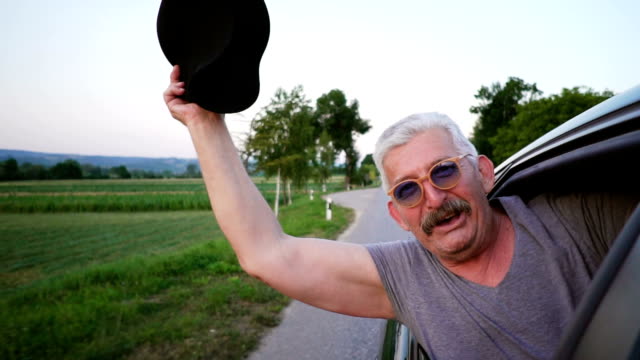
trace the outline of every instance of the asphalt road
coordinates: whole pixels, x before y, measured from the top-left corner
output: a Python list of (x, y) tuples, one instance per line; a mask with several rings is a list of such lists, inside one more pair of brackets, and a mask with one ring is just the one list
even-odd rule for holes
[[(377, 358), (385, 324), (385, 320), (350, 317), (318, 309), (294, 300), (285, 310), (281, 324), (268, 333), (263, 339), (257, 351), (250, 355), (249, 360), (327, 359), (340, 360), (375, 359)], [(406, 239), (408, 235), (398, 227), (388, 214), (386, 208), (387, 196), (379, 189), (367, 189), (333, 194), (329, 196), (337, 204), (355, 209), (357, 216), (355, 222), (339, 237), (338, 241), (365, 243)]]

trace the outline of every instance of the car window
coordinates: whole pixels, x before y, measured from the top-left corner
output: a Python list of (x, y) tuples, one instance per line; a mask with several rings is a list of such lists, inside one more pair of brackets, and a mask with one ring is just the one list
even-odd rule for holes
[(600, 268), (577, 310), (573, 321), (568, 327), (554, 359), (640, 359), (640, 309), (637, 305), (640, 301), (640, 286), (638, 286), (638, 274), (640, 274), (640, 206), (638, 206), (627, 222)]

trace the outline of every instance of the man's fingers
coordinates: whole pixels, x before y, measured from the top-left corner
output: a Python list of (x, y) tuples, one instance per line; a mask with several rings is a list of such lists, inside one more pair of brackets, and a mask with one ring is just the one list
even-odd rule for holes
[(171, 83), (167, 88), (164, 93), (165, 98), (168, 97), (175, 97), (183, 95), (185, 91), (184, 86), (184, 82), (179, 82), (177, 83)]
[(194, 103), (190, 103), (184, 99), (180, 98), (185, 94), (185, 82), (179, 80), (180, 71), (177, 65), (173, 67), (170, 76), (170, 83), (163, 94), (164, 100), (172, 116), (184, 124), (192, 118), (206, 115), (204, 110), (199, 107)]
[(177, 83), (171, 84), (169, 88), (172, 92), (173, 93), (177, 95), (181, 95), (183, 94), (185, 90), (184, 86), (184, 82), (179, 82)]
[(183, 95), (185, 91), (184, 87), (185, 83), (179, 81), (180, 70), (178, 65), (174, 65), (172, 70), (170, 74), (170, 83), (164, 93), (165, 102), (168, 104), (177, 97)]
[(178, 65), (174, 65), (170, 75), (170, 79), (171, 83), (178, 82), (179, 80), (180, 70)]

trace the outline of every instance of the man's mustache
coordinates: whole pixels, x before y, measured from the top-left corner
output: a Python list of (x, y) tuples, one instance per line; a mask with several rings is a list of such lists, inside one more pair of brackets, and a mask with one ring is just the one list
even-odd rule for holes
[(467, 214), (471, 214), (471, 206), (467, 201), (460, 199), (455, 199), (446, 202), (438, 209), (427, 214), (423, 218), (421, 222), (421, 228), (428, 236), (432, 235), (434, 228), (444, 220), (453, 216), (456, 216), (463, 212)]

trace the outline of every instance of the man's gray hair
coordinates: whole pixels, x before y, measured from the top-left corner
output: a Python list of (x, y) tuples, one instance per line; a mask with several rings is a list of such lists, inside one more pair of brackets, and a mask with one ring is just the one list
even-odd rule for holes
[(411, 115), (397, 122), (385, 130), (381, 135), (376, 143), (374, 155), (374, 161), (382, 178), (382, 186), (385, 192), (389, 190), (389, 184), (388, 179), (384, 171), (383, 164), (384, 159), (390, 150), (407, 143), (416, 136), (427, 130), (437, 128), (445, 130), (451, 137), (454, 146), (460, 154), (469, 154), (473, 155), (473, 162), (475, 163), (477, 156), (477, 151), (473, 144), (464, 136), (457, 124), (446, 115), (438, 113), (432, 112)]

